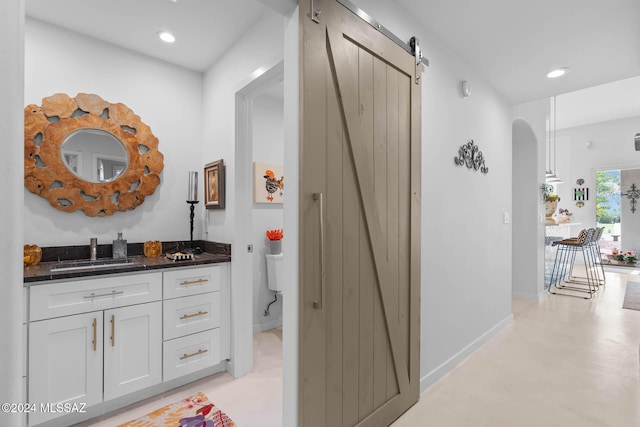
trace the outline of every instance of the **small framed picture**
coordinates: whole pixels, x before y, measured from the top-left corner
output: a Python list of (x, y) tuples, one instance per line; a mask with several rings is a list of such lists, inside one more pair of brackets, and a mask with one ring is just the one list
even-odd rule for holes
[(259, 203), (282, 204), (284, 193), (284, 169), (282, 165), (271, 164), (259, 162), (254, 162), (254, 202)]
[(222, 159), (217, 161), (206, 164), (204, 170), (204, 187), (205, 207), (208, 209), (225, 209), (225, 169), (224, 162)]
[(573, 200), (576, 201), (584, 201), (589, 200), (589, 189), (585, 187), (580, 187), (582, 188), (574, 188), (574, 195)]

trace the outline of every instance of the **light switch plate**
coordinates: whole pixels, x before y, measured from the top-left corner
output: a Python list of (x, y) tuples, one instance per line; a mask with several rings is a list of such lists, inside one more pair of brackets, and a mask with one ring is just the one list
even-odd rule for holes
[(509, 212), (503, 212), (503, 223), (505, 224), (509, 224), (510, 222), (510, 216)]

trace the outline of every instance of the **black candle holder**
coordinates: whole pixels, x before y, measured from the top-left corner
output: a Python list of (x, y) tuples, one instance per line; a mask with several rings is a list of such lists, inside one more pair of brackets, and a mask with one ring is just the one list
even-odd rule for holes
[(190, 243), (189, 248), (186, 248), (185, 252), (188, 253), (194, 253), (195, 249), (193, 243), (194, 218), (195, 216), (195, 204), (199, 203), (199, 201), (186, 201), (190, 206)]

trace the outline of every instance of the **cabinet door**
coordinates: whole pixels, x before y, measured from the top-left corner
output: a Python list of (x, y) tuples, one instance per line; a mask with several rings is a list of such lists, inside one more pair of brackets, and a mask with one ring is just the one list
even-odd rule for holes
[[(28, 386), (29, 402), (40, 403), (56, 403), (60, 402), (85, 403), (89, 406), (102, 402), (103, 311), (95, 312), (29, 323), (29, 365)], [(29, 423), (33, 425), (64, 414), (35, 412), (29, 414)]]
[(104, 397), (105, 401), (160, 383), (162, 379), (162, 302), (154, 302), (104, 311)]

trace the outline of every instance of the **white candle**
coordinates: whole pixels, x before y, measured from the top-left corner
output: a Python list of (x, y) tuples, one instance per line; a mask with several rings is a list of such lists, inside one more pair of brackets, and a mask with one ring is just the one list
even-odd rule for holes
[(189, 179), (188, 196), (187, 201), (196, 201), (198, 200), (197, 196), (198, 190), (197, 192), (198, 172), (196, 171), (190, 171), (189, 174)]

